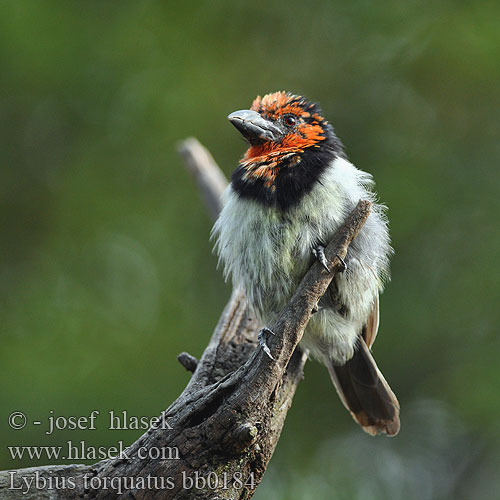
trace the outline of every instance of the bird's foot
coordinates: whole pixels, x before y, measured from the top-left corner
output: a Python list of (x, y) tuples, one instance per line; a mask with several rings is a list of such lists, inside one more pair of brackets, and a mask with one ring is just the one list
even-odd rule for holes
[(341, 272), (345, 272), (347, 269), (347, 265), (343, 258), (336, 254), (336, 256), (338, 259), (342, 267)]
[(272, 355), (268, 345), (267, 346), (267, 341), (268, 335), (275, 335), (275, 333), (270, 329), (266, 327), (264, 327), (259, 331), (258, 336), (258, 340), (259, 344), (267, 355), (273, 360), (275, 359)]
[(313, 248), (312, 252), (314, 256), (319, 262), (327, 272), (331, 271), (329, 269), (327, 260), (324, 251), (325, 250), (324, 246), (320, 245), (316, 246), (318, 247)]

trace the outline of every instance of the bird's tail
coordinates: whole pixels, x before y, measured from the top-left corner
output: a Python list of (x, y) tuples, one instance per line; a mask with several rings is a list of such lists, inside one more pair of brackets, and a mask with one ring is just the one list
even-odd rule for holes
[(399, 402), (378, 368), (363, 338), (359, 336), (359, 343), (354, 355), (345, 365), (339, 366), (331, 359), (328, 367), (333, 382), (344, 405), (349, 410), (355, 421), (361, 425), (364, 431), (372, 435), (384, 433), (390, 436), (396, 435), (400, 429), (399, 410)]

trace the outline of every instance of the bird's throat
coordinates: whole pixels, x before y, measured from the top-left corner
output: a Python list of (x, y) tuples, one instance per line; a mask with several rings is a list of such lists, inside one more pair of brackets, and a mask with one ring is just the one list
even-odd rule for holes
[(251, 146), (237, 168), (233, 173), (231, 181), (233, 188), (238, 195), (244, 198), (256, 201), (270, 207), (274, 206), (284, 211), (289, 210), (298, 205), (304, 196), (311, 191), (335, 156), (331, 150), (328, 154), (319, 154), (319, 150), (295, 152), (275, 150), (267, 154), (254, 154), (258, 151)]

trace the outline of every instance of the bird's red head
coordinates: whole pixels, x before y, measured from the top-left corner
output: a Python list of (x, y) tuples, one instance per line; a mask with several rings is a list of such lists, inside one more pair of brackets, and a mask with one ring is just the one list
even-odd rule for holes
[[(241, 133), (250, 145), (233, 176), (233, 184), (240, 183), (241, 194), (256, 198), (269, 204), (286, 194), (291, 194), (291, 204), (295, 203), (295, 193), (289, 193), (289, 184), (309, 185), (317, 179), (321, 172), (336, 155), (342, 155), (342, 147), (331, 126), (323, 117), (319, 105), (307, 101), (304, 97), (285, 92), (275, 92), (255, 99), (250, 109), (233, 112), (227, 117)], [(281, 188), (282, 193), (276, 193)]]

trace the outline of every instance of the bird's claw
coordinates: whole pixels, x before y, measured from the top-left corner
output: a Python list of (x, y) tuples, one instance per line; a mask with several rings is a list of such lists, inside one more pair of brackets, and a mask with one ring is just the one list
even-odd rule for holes
[(275, 360), (275, 359), (272, 355), (268, 345), (267, 344), (267, 336), (270, 335), (275, 335), (275, 333), (270, 329), (266, 327), (264, 327), (259, 331), (258, 336), (258, 340), (259, 344), (267, 355), (273, 360)]
[(341, 267), (342, 267), (341, 272), (345, 272), (347, 269), (347, 265), (343, 258), (336, 254), (336, 256), (340, 263)]
[(312, 314), (316, 314), (321, 308), (319, 302), (314, 306), (313, 307), (311, 313)]
[(324, 252), (325, 248), (321, 245), (318, 245), (317, 247), (312, 250), (313, 254), (315, 257), (327, 272), (330, 272), (328, 265), (328, 263)]

